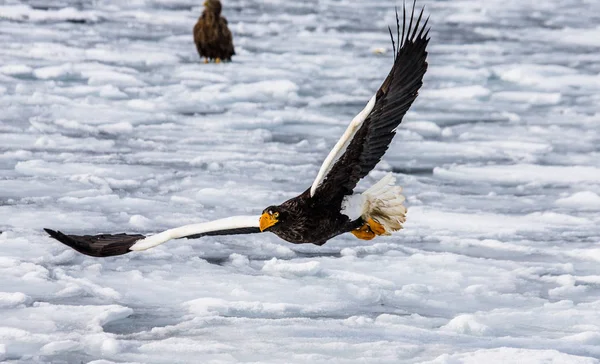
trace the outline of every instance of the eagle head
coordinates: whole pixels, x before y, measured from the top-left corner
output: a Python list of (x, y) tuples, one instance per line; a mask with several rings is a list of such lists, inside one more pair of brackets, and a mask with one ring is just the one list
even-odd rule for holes
[(216, 15), (220, 15), (222, 8), (222, 6), (219, 0), (206, 0), (203, 4), (207, 11)]
[(261, 231), (264, 231), (278, 224), (283, 224), (286, 220), (287, 212), (280, 206), (268, 206), (263, 212), (259, 220), (259, 226)]

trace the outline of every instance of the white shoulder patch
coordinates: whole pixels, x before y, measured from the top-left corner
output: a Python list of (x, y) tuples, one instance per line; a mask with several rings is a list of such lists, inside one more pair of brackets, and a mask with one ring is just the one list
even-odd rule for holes
[(342, 136), (330, 152), (320, 168), (316, 178), (311, 187), (310, 193), (311, 197), (315, 194), (316, 190), (323, 181), (335, 163), (343, 154), (356, 133), (362, 125), (374, 107), (376, 100), (376, 94), (370, 100), (362, 111), (354, 117), (352, 121)]
[(130, 250), (139, 251), (148, 249), (164, 243), (170, 240), (203, 233), (247, 227), (259, 227), (259, 217), (255, 216), (236, 216), (202, 223), (186, 225), (181, 227), (170, 229), (138, 241), (134, 245), (129, 248)]
[(342, 202), (341, 209), (341, 213), (349, 217), (352, 222), (362, 216), (364, 212), (365, 198), (364, 194), (354, 194), (345, 197)]

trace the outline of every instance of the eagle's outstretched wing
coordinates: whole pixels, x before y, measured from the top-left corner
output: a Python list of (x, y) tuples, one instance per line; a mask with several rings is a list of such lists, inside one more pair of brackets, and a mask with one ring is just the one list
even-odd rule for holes
[(184, 238), (193, 239), (205, 236), (228, 235), (259, 233), (259, 217), (253, 216), (236, 216), (208, 222), (188, 225), (164, 231), (147, 237), (139, 234), (132, 235), (123, 233), (119, 234), (81, 235), (68, 235), (49, 229), (44, 229), (51, 237), (83, 254), (96, 257), (104, 257), (122, 255), (134, 251), (145, 250), (174, 239)]
[[(402, 37), (398, 36), (398, 50), (395, 54), (394, 65), (382, 85), (366, 106), (353, 120), (342, 137), (328, 155), (310, 189), (310, 195), (322, 199), (329, 199), (343, 195), (350, 195), (358, 182), (372, 170), (384, 155), (395, 134), (396, 129), (417, 96), (424, 75), (427, 69), (427, 50), (428, 40), (427, 18), (421, 26), (423, 11), (422, 9), (413, 27), (414, 5), (407, 30), (406, 26), (406, 10), (403, 9)], [(399, 19), (396, 12), (398, 33), (400, 33)]]

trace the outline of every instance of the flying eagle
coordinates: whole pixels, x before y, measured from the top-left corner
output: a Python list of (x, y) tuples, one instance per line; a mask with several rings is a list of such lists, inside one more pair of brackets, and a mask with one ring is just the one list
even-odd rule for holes
[(427, 68), (428, 17), (421, 26), (423, 13), (422, 9), (413, 26), (414, 4), (409, 24), (406, 28), (406, 10), (403, 11), (402, 37), (397, 13), (398, 50), (396, 51), (393, 37), (395, 59), (393, 67), (381, 86), (363, 109), (352, 121), (345, 132), (326, 158), (311, 186), (300, 195), (281, 204), (267, 207), (260, 216), (238, 216), (171, 229), (147, 237), (143, 235), (109, 234), (91, 236), (66, 235), (58, 231), (44, 229), (55, 239), (86, 255), (101, 257), (125, 254), (133, 251), (146, 250), (175, 238), (199, 238), (204, 236), (245, 234), (271, 232), (283, 239), (294, 244), (312, 243), (320, 246), (339, 234), (350, 232), (360, 239), (369, 240), (379, 235), (387, 235), (402, 228), (405, 219), (406, 209), (400, 187), (394, 185), (395, 179), (390, 173), (363, 193), (353, 193), (358, 182), (372, 170), (384, 155), (402, 119), (416, 98)]
[(231, 57), (235, 54), (232, 38), (232, 34), (228, 28), (226, 18), (221, 16), (222, 5), (219, 0), (206, 0), (203, 4), (205, 8), (202, 14), (195, 25), (193, 29), (194, 42), (200, 57), (204, 57), (204, 63), (214, 60), (217, 64), (223, 61), (231, 61)]

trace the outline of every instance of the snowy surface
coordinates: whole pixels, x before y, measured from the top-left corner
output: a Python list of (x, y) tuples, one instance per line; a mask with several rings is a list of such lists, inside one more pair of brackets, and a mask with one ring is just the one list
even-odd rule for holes
[(348, 234), (321, 246), (293, 246), (270, 234), (174, 241), (152, 250), (103, 260), (82, 256), (47, 237), (40, 228), (49, 227), (72, 233), (148, 232), (235, 215), (253, 215), (310, 187), (321, 162), (354, 115), (363, 108), (390, 69), (392, 57), (386, 26), (394, 23), (393, 1), (338, 1), (228, 0), (224, 2), (238, 54), (232, 64), (201, 65), (191, 40), (191, 30), (203, 2), (190, 0), (84, 1), (3, 0), (0, 7), (0, 229), (0, 359), (12, 363), (326, 363), (600, 363), (600, 25), (600, 2), (588, 0), (529, 1), (517, 0), (420, 1), (431, 15), (430, 68), (422, 91), (384, 160), (361, 187), (366, 188), (390, 170), (395, 173), (409, 201), (408, 223), (402, 232), (365, 243)]

